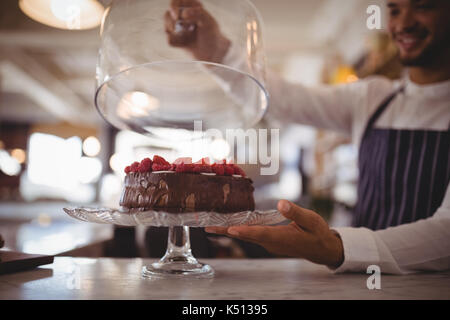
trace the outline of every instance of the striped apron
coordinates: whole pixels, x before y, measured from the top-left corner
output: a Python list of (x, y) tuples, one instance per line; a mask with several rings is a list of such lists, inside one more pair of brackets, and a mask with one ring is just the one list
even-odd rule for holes
[(380, 129), (374, 128), (374, 124), (394, 99), (402, 90), (397, 90), (384, 101), (370, 118), (364, 132), (359, 151), (359, 167), (358, 200), (355, 208), (353, 226), (358, 227), (365, 227), (375, 230), (412, 222), (432, 216), (442, 203), (450, 178), (450, 127), (448, 131)]

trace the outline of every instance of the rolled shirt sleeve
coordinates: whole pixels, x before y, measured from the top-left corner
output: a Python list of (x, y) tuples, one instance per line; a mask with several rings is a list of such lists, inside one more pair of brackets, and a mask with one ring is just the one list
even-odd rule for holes
[(324, 129), (328, 129), (349, 135), (351, 136), (354, 110), (359, 106), (363, 104), (364, 94), (367, 84), (363, 81), (349, 85), (327, 86), (323, 86), (312, 88), (299, 84), (290, 83), (273, 73), (269, 71), (267, 84), (270, 94), (270, 106), (266, 117), (270, 120), (282, 123), (291, 123), (308, 125)]
[[(265, 86), (269, 94), (269, 106), (266, 118), (272, 127), (281, 126), (289, 123), (302, 124), (335, 131), (349, 135), (353, 134), (353, 125), (360, 110), (364, 113), (370, 102), (377, 104), (379, 97), (383, 98), (382, 91), (391, 86), (389, 82), (379, 77), (370, 78), (349, 84), (320, 86), (314, 88), (287, 81), (272, 71), (268, 70), (265, 77)], [(250, 91), (247, 79), (239, 75), (212, 68), (207, 71), (213, 75), (215, 79), (233, 99), (238, 105), (246, 106), (249, 95), (245, 93)], [(236, 48), (232, 45), (223, 60), (224, 64), (238, 70), (252, 74), (245, 59)], [(370, 93), (376, 91), (376, 96)]]
[(296, 123), (334, 131), (350, 136), (355, 145), (359, 145), (361, 137), (369, 117), (380, 103), (395, 90), (396, 84), (385, 78), (377, 76), (370, 77), (353, 83), (340, 85), (324, 85), (316, 87), (307, 87), (303, 85), (290, 83), (273, 73), (269, 71), (267, 84), (271, 97), (269, 110), (267, 114), (267, 119), (274, 124)]
[(348, 272), (366, 272), (368, 265), (378, 265), (382, 273), (395, 274), (405, 274), (424, 271), (440, 271), (450, 269), (450, 188), (447, 187), (446, 195), (441, 206), (432, 217), (411, 223), (376, 231), (365, 228), (335, 228), (342, 240), (344, 249), (344, 263), (333, 271), (337, 273)]

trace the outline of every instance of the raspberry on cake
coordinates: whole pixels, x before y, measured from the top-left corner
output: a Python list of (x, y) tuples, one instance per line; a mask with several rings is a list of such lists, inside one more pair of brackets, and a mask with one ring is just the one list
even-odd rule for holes
[(146, 158), (140, 162), (135, 162), (124, 169), (126, 174), (124, 187), (120, 201), (120, 205), (129, 208), (152, 209), (175, 213), (202, 211), (212, 211), (222, 213), (228, 213), (244, 211), (253, 211), (255, 207), (253, 195), (254, 188), (251, 179), (247, 178), (244, 171), (237, 165), (229, 163), (227, 164), (225, 160), (220, 163), (210, 164), (209, 158), (204, 158), (193, 164), (191, 158), (180, 158), (172, 163), (167, 162), (164, 158), (155, 155), (152, 159)]

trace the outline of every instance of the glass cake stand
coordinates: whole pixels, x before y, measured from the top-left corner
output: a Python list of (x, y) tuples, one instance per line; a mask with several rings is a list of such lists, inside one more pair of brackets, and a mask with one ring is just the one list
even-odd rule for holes
[(152, 278), (211, 278), (214, 274), (213, 268), (209, 265), (198, 262), (192, 253), (190, 244), (189, 227), (227, 226), (248, 225), (263, 225), (278, 224), (286, 219), (277, 210), (263, 211), (249, 211), (225, 214), (212, 212), (198, 212), (177, 214), (151, 210), (144, 211), (140, 210), (102, 208), (74, 207), (63, 209), (69, 216), (85, 222), (111, 224), (125, 226), (146, 226), (169, 227), (168, 242), (166, 253), (158, 262), (143, 267), (142, 276)]

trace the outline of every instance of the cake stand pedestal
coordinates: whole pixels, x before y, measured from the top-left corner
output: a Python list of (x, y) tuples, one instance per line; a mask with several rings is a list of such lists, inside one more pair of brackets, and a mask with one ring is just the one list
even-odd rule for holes
[(214, 274), (214, 270), (208, 265), (200, 263), (197, 260), (192, 254), (190, 245), (189, 228), (190, 227), (182, 226), (169, 227), (167, 250), (165, 254), (159, 261), (148, 266), (144, 266), (142, 270), (142, 275), (145, 277), (156, 278), (160, 277), (164, 278), (168, 277), (211, 278)]

